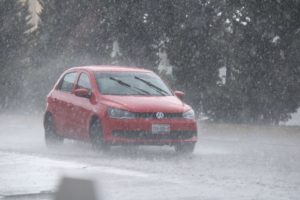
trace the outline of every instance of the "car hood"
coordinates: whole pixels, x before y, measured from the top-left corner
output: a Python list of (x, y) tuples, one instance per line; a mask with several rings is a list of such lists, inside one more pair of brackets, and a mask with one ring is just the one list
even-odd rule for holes
[(103, 100), (102, 102), (108, 106), (115, 107), (127, 110), (131, 112), (157, 112), (178, 113), (183, 112), (191, 108), (189, 106), (185, 104), (175, 96), (118, 96), (106, 95)]

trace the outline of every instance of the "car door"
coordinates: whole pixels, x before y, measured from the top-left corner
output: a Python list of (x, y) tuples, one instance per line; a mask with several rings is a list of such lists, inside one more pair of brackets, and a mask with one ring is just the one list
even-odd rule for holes
[[(92, 114), (93, 104), (92, 106), (91, 100), (93, 97), (92, 95), (91, 98), (75, 96), (72, 103), (74, 116), (73, 115), (72, 121), (74, 128), (76, 125), (76, 130), (74, 130), (74, 137), (83, 139), (88, 137), (88, 128), (90, 117)], [(91, 83), (90, 78), (88, 74), (84, 72), (81, 72), (77, 81), (75, 88), (78, 89), (84, 88), (90, 91), (92, 91)]]
[(65, 74), (59, 83), (55, 91), (55, 94), (53, 100), (55, 103), (54, 118), (57, 130), (60, 135), (68, 137), (73, 130), (72, 124), (71, 122), (72, 110), (72, 106), (71, 102), (73, 97), (74, 97), (73, 91), (78, 72), (70, 72)]

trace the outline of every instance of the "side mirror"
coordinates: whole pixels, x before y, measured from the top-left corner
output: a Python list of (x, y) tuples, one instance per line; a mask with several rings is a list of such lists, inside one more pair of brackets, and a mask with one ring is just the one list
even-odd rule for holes
[(78, 88), (80, 89), (75, 89), (74, 94), (79, 97), (90, 98), (91, 96), (91, 91), (87, 89), (83, 88)]
[(179, 99), (183, 99), (183, 98), (185, 94), (184, 92), (180, 91), (174, 91), (175, 97), (176, 95)]

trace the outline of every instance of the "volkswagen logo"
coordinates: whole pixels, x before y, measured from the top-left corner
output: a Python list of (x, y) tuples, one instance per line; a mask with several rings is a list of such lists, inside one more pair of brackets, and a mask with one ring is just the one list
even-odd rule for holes
[(156, 115), (157, 118), (160, 119), (164, 118), (164, 113), (160, 112), (157, 112)]

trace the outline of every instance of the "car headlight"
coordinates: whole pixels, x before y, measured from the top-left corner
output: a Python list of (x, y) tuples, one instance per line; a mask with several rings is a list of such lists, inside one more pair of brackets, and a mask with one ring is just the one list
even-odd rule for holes
[(110, 118), (125, 119), (130, 119), (135, 118), (135, 114), (127, 111), (115, 108), (108, 108), (108, 111), (107, 111)]
[(183, 113), (183, 118), (188, 119), (195, 119), (195, 114), (194, 110), (190, 109), (192, 110), (189, 110)]

